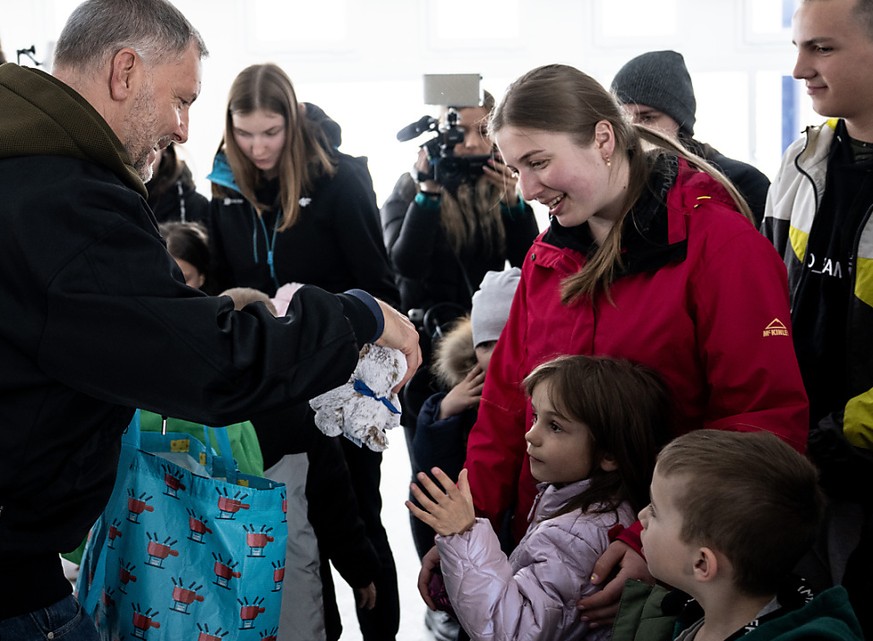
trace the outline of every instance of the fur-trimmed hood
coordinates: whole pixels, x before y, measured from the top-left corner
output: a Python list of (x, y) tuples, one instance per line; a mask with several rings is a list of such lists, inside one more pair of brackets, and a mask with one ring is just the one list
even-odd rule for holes
[(433, 374), (440, 384), (450, 389), (462, 381), (469, 371), (477, 364), (473, 342), (472, 324), (469, 315), (460, 318), (453, 324), (451, 328), (439, 341), (434, 350), (431, 368)]

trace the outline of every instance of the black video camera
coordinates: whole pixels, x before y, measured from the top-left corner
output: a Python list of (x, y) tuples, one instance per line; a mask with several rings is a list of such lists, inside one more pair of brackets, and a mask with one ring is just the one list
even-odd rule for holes
[(427, 131), (436, 131), (437, 135), (420, 146), (426, 151), (429, 163), (427, 172), (419, 172), (418, 181), (431, 179), (454, 193), (461, 184), (475, 182), (484, 172), (484, 167), (492, 156), (487, 154), (483, 155), (459, 156), (454, 154), (454, 147), (464, 141), (464, 131), (458, 124), (458, 112), (453, 108), (449, 108), (447, 116), (447, 125), (440, 130), (438, 119), (426, 116), (400, 130), (397, 134), (398, 141), (408, 141)]
[(409, 141), (428, 131), (436, 132), (436, 136), (420, 145), (426, 151), (429, 163), (428, 171), (420, 173), (418, 181), (432, 179), (453, 193), (462, 183), (474, 183), (484, 172), (484, 168), (492, 155), (459, 156), (454, 153), (455, 146), (464, 142), (464, 131), (458, 124), (458, 108), (465, 106), (475, 106), (480, 104), (480, 76), (476, 74), (424, 74), (424, 103), (448, 108), (446, 125), (440, 129), (438, 119), (426, 116), (400, 130), (397, 135), (398, 141)]

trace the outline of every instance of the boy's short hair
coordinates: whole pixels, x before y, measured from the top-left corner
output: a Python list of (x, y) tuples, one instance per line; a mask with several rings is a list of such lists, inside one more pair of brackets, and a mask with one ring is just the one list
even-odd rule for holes
[(731, 432), (716, 430), (697, 430), (674, 439), (658, 455), (656, 472), (665, 477), (680, 475), (685, 477), (683, 492), (670, 498), (681, 514), (683, 522), (680, 536), (684, 542), (712, 547), (726, 556), (733, 567), (735, 587), (748, 594), (759, 595), (776, 593), (781, 582), (813, 544), (823, 516), (825, 499), (818, 485), (817, 471), (811, 462), (770, 432)]
[[(873, 0), (856, 0), (852, 10), (853, 16), (860, 24), (865, 31), (868, 37), (873, 41)], [(815, 0), (802, 0), (802, 4), (807, 4)]]

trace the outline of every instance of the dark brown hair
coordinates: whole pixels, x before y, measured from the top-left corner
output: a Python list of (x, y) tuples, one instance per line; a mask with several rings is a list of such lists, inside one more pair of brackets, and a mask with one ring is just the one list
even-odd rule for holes
[(758, 595), (772, 594), (814, 542), (824, 512), (824, 497), (818, 486), (816, 469), (807, 459), (770, 432), (730, 432), (718, 430), (696, 430), (675, 439), (665, 447), (658, 457), (656, 472), (663, 477), (679, 477), (684, 480), (682, 493), (668, 498), (681, 514), (682, 524), (680, 536), (685, 543), (712, 547), (727, 557), (733, 569), (735, 587), (749, 594)]
[[(873, 0), (857, 0), (852, 8), (852, 14), (858, 21), (866, 32), (868, 37), (873, 41)], [(814, 1), (823, 1), (821, 0), (802, 0), (802, 4), (808, 4)]]
[(167, 250), (173, 258), (184, 260), (196, 268), (204, 277), (204, 281), (208, 280), (210, 261), (210, 252), (207, 232), (202, 224), (195, 222), (174, 222), (160, 223), (159, 230), (167, 245)]
[(853, 10), (854, 14), (862, 24), (869, 38), (873, 41), (873, 1), (869, 0), (857, 0), (857, 1)]
[(642, 509), (649, 501), (649, 487), (659, 446), (665, 442), (670, 430), (672, 407), (669, 393), (661, 378), (654, 370), (627, 360), (607, 357), (574, 355), (557, 357), (536, 367), (522, 382), (529, 397), (537, 385), (547, 381), (550, 385), (551, 402), (561, 414), (585, 424), (591, 432), (595, 448), (593, 460), (597, 462), (606, 454), (614, 459), (617, 469), (607, 472), (593, 465), (588, 489), (567, 503), (554, 516), (599, 505), (598, 511), (612, 511), (620, 501), (628, 500), (635, 511)]

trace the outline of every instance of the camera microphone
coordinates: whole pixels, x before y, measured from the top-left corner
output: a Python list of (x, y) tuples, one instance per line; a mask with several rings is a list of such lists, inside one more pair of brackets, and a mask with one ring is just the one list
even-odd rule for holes
[(425, 115), (421, 119), (402, 128), (396, 135), (398, 141), (404, 142), (415, 138), (424, 132), (435, 128), (438, 123), (438, 119)]

